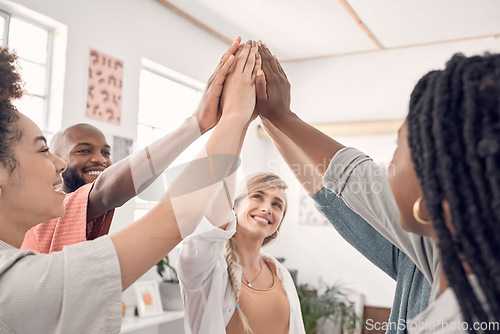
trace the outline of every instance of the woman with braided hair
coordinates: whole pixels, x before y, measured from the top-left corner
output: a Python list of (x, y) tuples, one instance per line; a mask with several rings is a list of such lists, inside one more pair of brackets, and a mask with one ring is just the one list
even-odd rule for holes
[(247, 177), (236, 193), (234, 204), (235, 221), (224, 226), (218, 227), (202, 223), (194, 234), (184, 240), (181, 244), (178, 263), (179, 274), (185, 305), (185, 328), (188, 333), (223, 333), (288, 334), (305, 333), (298, 296), (291, 275), (275, 258), (261, 253), (261, 248), (276, 238), (287, 209), (286, 183), (275, 174), (267, 173), (257, 173)]
[[(401, 224), (406, 230), (431, 237), (438, 246), (441, 261), (440, 270), (440, 297), (412, 321), (416, 324), (424, 322), (433, 324), (441, 322), (432, 332), (498, 333), (500, 316), (500, 55), (489, 55), (469, 57), (457, 54), (447, 64), (444, 70), (430, 72), (421, 79), (412, 93), (408, 118), (399, 133), (398, 144), (389, 173), (389, 178), (400, 213)], [(415, 333), (429, 332), (428, 328), (416, 328)], [(410, 186), (414, 188), (411, 192), (402, 190)]]

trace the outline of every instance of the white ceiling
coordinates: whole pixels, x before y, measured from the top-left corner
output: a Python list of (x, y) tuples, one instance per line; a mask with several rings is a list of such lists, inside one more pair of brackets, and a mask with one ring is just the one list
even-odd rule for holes
[(348, 5), (382, 46), (386, 49), (400, 48), (418, 45), (496, 35), (500, 36), (500, 0), (306, 0), (254, 0), (250, 1), (234, 0), (159, 0), (173, 5), (193, 18), (229, 39), (239, 35), (244, 39), (262, 39), (282, 61), (312, 58), (373, 51), (380, 48), (347, 10)]

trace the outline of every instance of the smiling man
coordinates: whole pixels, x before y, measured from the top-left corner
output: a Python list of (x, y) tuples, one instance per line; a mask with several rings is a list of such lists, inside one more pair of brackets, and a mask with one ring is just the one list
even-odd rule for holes
[(102, 132), (90, 124), (78, 124), (70, 127), (55, 135), (51, 143), (53, 152), (67, 162), (67, 170), (62, 173), (63, 181), (63, 190), (67, 193), (64, 202), (66, 212), (64, 216), (38, 225), (29, 230), (26, 234), (21, 248), (34, 250), (41, 253), (49, 253), (62, 250), (64, 246), (95, 239), (108, 233), (115, 208), (119, 207), (146, 188), (194, 141), (217, 124), (221, 116), (219, 108), (219, 100), (225, 78), (234, 59), (234, 55), (241, 40), (238, 36), (223, 57), (208, 81), (198, 107), (192, 116), (187, 118), (177, 129), (130, 156), (111, 165), (110, 148)]
[(112, 164), (111, 159), (111, 148), (102, 132), (94, 126), (87, 124), (77, 124), (55, 135), (51, 144), (52, 151), (58, 156), (64, 159), (68, 165), (66, 171), (62, 173), (63, 179), (63, 190), (67, 193), (73, 192), (85, 184), (93, 182), (104, 170)]
[[(107, 174), (115, 174), (115, 178), (107, 175), (95, 183), (97, 179), (112, 163), (110, 157), (111, 148), (102, 132), (92, 125), (82, 123), (70, 127), (55, 134), (51, 142), (53, 153), (65, 160), (68, 168), (62, 173), (63, 180), (62, 189), (66, 194), (65, 203), (66, 212), (64, 216), (38, 225), (27, 232), (21, 248), (32, 249), (41, 253), (50, 253), (56, 251), (61, 251), (64, 246), (88, 240), (92, 240), (108, 233), (114, 212), (114, 208), (119, 207), (135, 195), (134, 189), (127, 189), (119, 184), (118, 180), (130, 185), (127, 169), (122, 166), (117, 166)], [(110, 188), (107, 192), (105, 188)]]

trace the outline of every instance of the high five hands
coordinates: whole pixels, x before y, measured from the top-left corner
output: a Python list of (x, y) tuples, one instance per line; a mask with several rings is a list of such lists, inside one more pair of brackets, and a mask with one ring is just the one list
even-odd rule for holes
[(273, 56), (265, 44), (259, 42), (259, 53), (262, 59), (262, 69), (265, 75), (257, 77), (256, 88), (256, 107), (259, 116), (272, 122), (272, 120), (285, 114), (291, 112), (290, 108), (291, 98), (291, 86), (285, 73), (277, 59)]
[(232, 116), (237, 115), (241, 115), (249, 124), (257, 115), (255, 111), (256, 99), (256, 78), (265, 76), (261, 68), (262, 60), (258, 50), (257, 42), (249, 40), (244, 44), (240, 46), (235, 55), (235, 62), (229, 71), (226, 78), (220, 102), (224, 115)]
[(291, 86), (285, 73), (277, 59), (271, 53), (265, 44), (249, 40), (245, 44), (240, 44), (241, 38), (237, 37), (227, 51), (222, 57), (214, 72), (209, 79), (199, 105), (193, 116), (197, 119), (202, 134), (217, 125), (223, 113), (227, 116), (236, 114), (244, 119), (248, 124), (258, 116), (270, 120), (290, 111), (291, 96), (290, 91)]

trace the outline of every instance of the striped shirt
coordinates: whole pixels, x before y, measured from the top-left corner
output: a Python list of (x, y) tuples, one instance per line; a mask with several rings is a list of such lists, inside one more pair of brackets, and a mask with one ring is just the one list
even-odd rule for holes
[(109, 235), (92, 241), (88, 241), (65, 247), (63, 251), (50, 254), (40, 254), (30, 250), (20, 250), (0, 240), (0, 334), (40, 333), (69, 334), (86, 333), (90, 334), (111, 333), (119, 333), (121, 324), (121, 276), (119, 263), (115, 248)]

